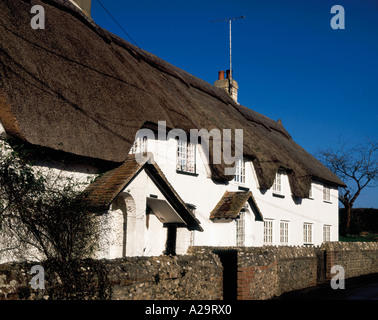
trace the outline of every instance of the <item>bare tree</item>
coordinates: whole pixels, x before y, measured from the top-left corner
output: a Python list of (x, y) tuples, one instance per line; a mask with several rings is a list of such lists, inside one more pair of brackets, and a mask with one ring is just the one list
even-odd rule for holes
[(324, 164), (342, 180), (343, 180), (347, 187), (341, 189), (339, 193), (339, 201), (343, 204), (347, 214), (346, 227), (346, 231), (349, 232), (351, 219), (351, 210), (356, 200), (364, 189), (368, 187), (375, 187), (378, 180), (378, 142), (369, 140), (368, 142), (354, 145), (348, 145), (340, 142), (337, 148), (331, 148), (324, 150), (320, 150), (317, 155), (320, 161)]

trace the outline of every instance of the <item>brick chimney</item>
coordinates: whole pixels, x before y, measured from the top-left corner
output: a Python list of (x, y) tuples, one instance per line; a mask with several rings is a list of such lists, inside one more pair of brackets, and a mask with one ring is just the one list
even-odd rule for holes
[(225, 76), (225, 72), (223, 71), (219, 71), (218, 74), (218, 80), (214, 82), (214, 86), (221, 88), (227, 91), (227, 92), (235, 102), (237, 102), (238, 92), (238, 85), (236, 81), (231, 77), (230, 70), (226, 70), (226, 79)]
[(81, 9), (87, 16), (91, 18), (91, 0), (70, 0), (70, 1)]

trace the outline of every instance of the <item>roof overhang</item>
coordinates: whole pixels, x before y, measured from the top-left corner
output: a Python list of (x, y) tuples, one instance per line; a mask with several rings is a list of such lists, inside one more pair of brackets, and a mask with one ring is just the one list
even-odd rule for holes
[(210, 214), (210, 220), (219, 219), (237, 219), (240, 213), (245, 207), (247, 202), (255, 216), (255, 221), (263, 221), (263, 215), (258, 207), (256, 202), (251, 191), (235, 192), (226, 191), (220, 200)]
[(164, 223), (174, 223), (181, 224), (191, 230), (203, 231), (198, 220), (195, 217), (191, 210), (181, 198), (167, 179), (159, 167), (153, 159), (153, 154), (146, 154), (143, 161), (137, 162), (134, 154), (130, 154), (124, 162), (124, 163), (98, 177), (94, 182), (89, 185), (85, 191), (87, 200), (91, 208), (95, 211), (102, 212), (109, 209), (110, 205), (114, 200), (135, 178), (143, 169), (162, 194), (165, 200), (147, 197), (147, 204), (160, 220)]
[(186, 225), (185, 221), (179, 215), (166, 200), (162, 199), (153, 198), (147, 197), (147, 206), (152, 212), (158, 218), (161, 223), (166, 224), (171, 224)]

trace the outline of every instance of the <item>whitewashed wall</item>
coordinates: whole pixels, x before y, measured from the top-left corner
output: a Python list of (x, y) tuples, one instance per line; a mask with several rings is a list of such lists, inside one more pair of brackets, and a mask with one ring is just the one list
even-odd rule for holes
[[(280, 220), (289, 221), (289, 240), (288, 245), (303, 245), (303, 223), (312, 223), (313, 245), (320, 245), (323, 240), (323, 225), (329, 225), (331, 229), (330, 236), (331, 241), (338, 241), (338, 188), (331, 188), (331, 199), (329, 203), (323, 201), (323, 183), (313, 180), (313, 199), (304, 199), (296, 202), (292, 197), (287, 175), (283, 174), (282, 183), (282, 197), (273, 196), (272, 190), (260, 191), (252, 162), (246, 162), (246, 182), (242, 184), (232, 181), (225, 184), (213, 182), (210, 177), (210, 170), (205, 161), (205, 157), (200, 144), (196, 148), (196, 176), (181, 174), (176, 172), (176, 161), (177, 143), (176, 139), (172, 138), (168, 141), (148, 139), (148, 151), (154, 153), (154, 158), (172, 185), (184, 201), (196, 206), (195, 212), (196, 218), (200, 221), (203, 232), (194, 231), (194, 233), (184, 228), (178, 228), (176, 253), (184, 254), (190, 244), (212, 246), (236, 246), (236, 222), (230, 219), (216, 220), (209, 220), (210, 213), (226, 191), (238, 191), (239, 186), (247, 187), (251, 190), (264, 219), (271, 219), (273, 223), (273, 245), (280, 245)], [(161, 199), (165, 199), (161, 193), (143, 170), (121, 193), (115, 204), (113, 204), (107, 215), (103, 217), (104, 229), (102, 246), (97, 258), (115, 258), (125, 256), (143, 256), (160, 255), (164, 251), (167, 235), (167, 230), (159, 220), (152, 214), (146, 215), (146, 199), (151, 194), (157, 195)], [(68, 168), (51, 167), (48, 163), (40, 163), (38, 168), (49, 174), (71, 177), (81, 182), (89, 181), (96, 176), (96, 168), (79, 166)], [(245, 216), (245, 246), (263, 246), (264, 223), (256, 220), (251, 208), (247, 207), (247, 212)], [(124, 225), (126, 221), (126, 236), (124, 236)], [(120, 209), (123, 200), (125, 209)], [(3, 129), (0, 123), (0, 134)]]
[[(167, 230), (153, 213), (146, 214), (146, 198), (152, 194), (158, 197), (158, 199), (166, 199), (143, 169), (135, 178), (120, 194), (121, 201), (125, 201), (127, 209), (122, 213), (122, 211), (117, 204), (118, 199), (114, 201), (108, 216), (104, 216), (104, 223), (110, 224), (111, 234), (108, 233), (109, 225), (104, 228), (105, 232), (103, 236), (103, 246), (101, 251), (98, 255), (99, 258), (106, 258), (111, 259), (125, 256), (155, 256), (163, 254), (166, 247)], [(190, 242), (190, 232), (186, 229), (182, 228), (178, 228), (177, 245), (176, 252), (179, 254), (185, 254)], [(126, 253), (123, 249), (125, 243), (123, 223), (125, 222), (124, 217), (124, 212), (126, 212), (127, 217), (126, 224), (126, 233), (127, 237), (126, 244)]]
[[(303, 199), (294, 202), (291, 192), (287, 175), (284, 173), (282, 179), (282, 197), (273, 196), (272, 190), (260, 191), (252, 162), (246, 162), (246, 183), (242, 184), (232, 181), (227, 184), (215, 184), (209, 177), (209, 170), (201, 154), (201, 146), (197, 145), (196, 162), (197, 160), (196, 172), (199, 176), (193, 176), (176, 173), (176, 154), (177, 142), (174, 138), (167, 141), (155, 141), (149, 140), (149, 151), (153, 152), (156, 161), (173, 186), (185, 202), (196, 205), (195, 215), (200, 221), (204, 232), (196, 232), (194, 239), (194, 245), (232, 246), (236, 244), (236, 221), (223, 222), (209, 219), (210, 212), (221, 198), (226, 190), (231, 191), (238, 191), (238, 185), (249, 188), (253, 194), (264, 219), (273, 219), (273, 245), (280, 245), (280, 221), (285, 220), (289, 222), (289, 245), (303, 245), (303, 223), (312, 223), (313, 245), (320, 245), (323, 241), (323, 225), (329, 225), (331, 229), (330, 236), (331, 241), (338, 241), (338, 191), (336, 187), (331, 188), (331, 202), (323, 202), (323, 183), (313, 181), (313, 199)], [(248, 214), (245, 223), (246, 227), (245, 244), (249, 246), (261, 246), (263, 242), (263, 223), (255, 220), (253, 214)]]

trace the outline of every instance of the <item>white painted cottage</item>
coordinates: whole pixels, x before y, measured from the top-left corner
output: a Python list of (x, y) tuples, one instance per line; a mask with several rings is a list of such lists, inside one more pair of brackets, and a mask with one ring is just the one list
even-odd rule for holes
[[(85, 14), (68, 0), (37, 0), (32, 3), (42, 5), (48, 17), (45, 30), (33, 30), (30, 26), (30, 3), (20, 0), (3, 0), (0, 5), (0, 119), (5, 135), (41, 149), (40, 165), (82, 179), (88, 176), (99, 176), (87, 189), (93, 210), (107, 217), (113, 231), (103, 236), (111, 240), (97, 256), (108, 258), (170, 254), (185, 254), (189, 246), (319, 245), (324, 241), (338, 241), (338, 187), (345, 185), (317, 160), (295, 143), (280, 121), (274, 121), (237, 103), (237, 85), (221, 72), (214, 86), (203, 81), (100, 28), (87, 15), (90, 10), (90, 1), (76, 1), (85, 7)], [(238, 130), (243, 133), (242, 146), (242, 158), (230, 163), (224, 158), (226, 145), (221, 143), (226, 131), (231, 133), (231, 147), (234, 152), (241, 146), (235, 135)], [(221, 137), (214, 136), (208, 141), (202, 136), (196, 140), (188, 139), (193, 131), (221, 132)], [(216, 150), (221, 151), (223, 156), (218, 162)], [(231, 175), (226, 169), (234, 168)]]

